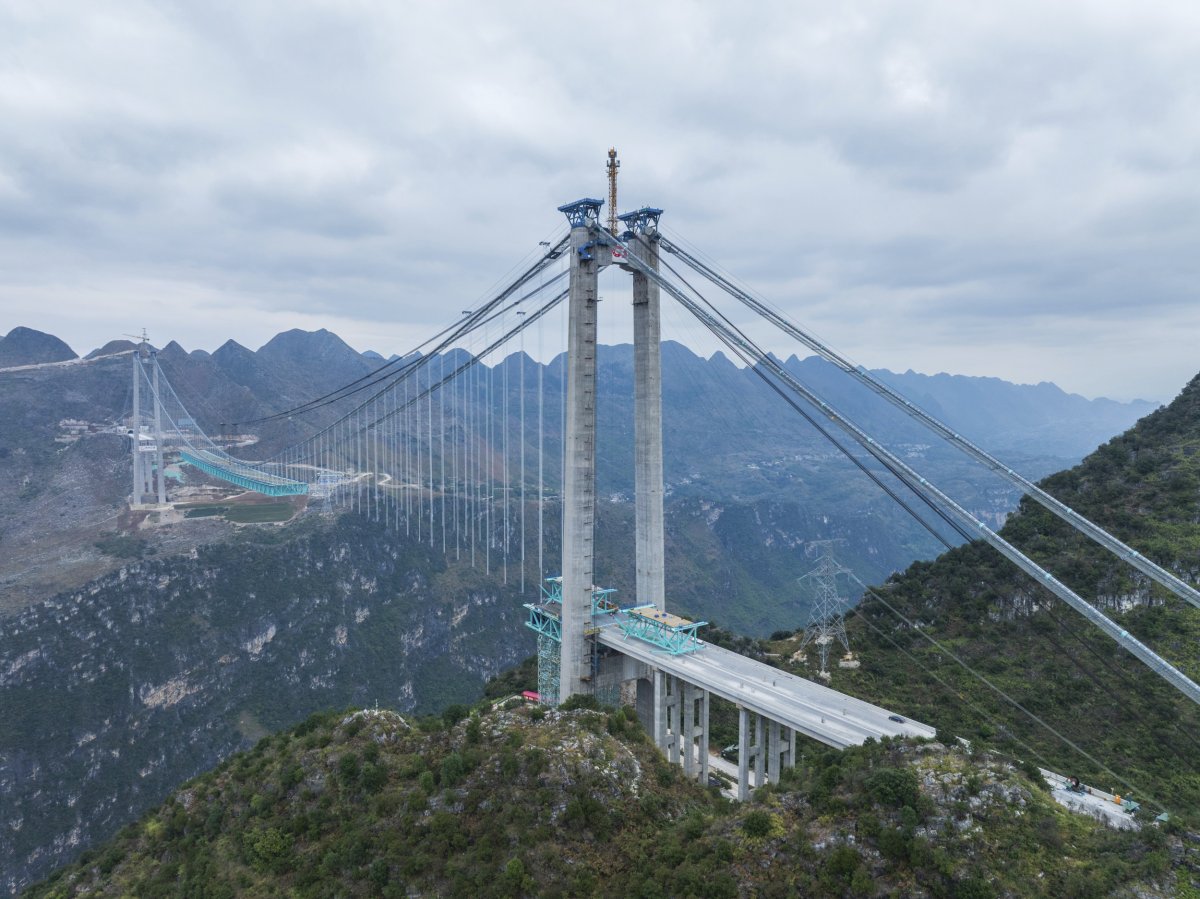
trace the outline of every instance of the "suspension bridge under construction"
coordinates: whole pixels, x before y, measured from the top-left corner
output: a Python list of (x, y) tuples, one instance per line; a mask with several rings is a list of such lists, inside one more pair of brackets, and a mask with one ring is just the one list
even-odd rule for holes
[[(408, 354), (325, 396), (245, 425), (303, 417), (319, 410), (348, 409), (268, 460), (249, 461), (233, 455), (228, 438), (209, 436), (188, 413), (145, 340), (132, 355), (132, 504), (139, 507), (167, 503), (166, 455), (215, 478), (260, 494), (347, 504), (418, 530), (419, 538), (509, 577), (511, 563), (525, 588), (527, 534), (538, 535), (538, 555), (526, 623), (538, 635), (539, 695), (553, 705), (579, 693), (633, 702), (659, 748), (692, 775), (708, 777), (709, 697), (729, 700), (739, 709), (738, 796), (794, 764), (796, 734), (841, 748), (884, 737), (935, 735), (927, 725), (705, 642), (703, 626), (669, 611), (665, 583), (661, 331), (661, 297), (667, 295), (926, 528), (933, 517), (966, 539), (982, 539), (1190, 700), (1200, 704), (1200, 685), (996, 533), (811, 388), (756, 342), (693, 281), (778, 329), (1012, 485), (1176, 597), (1200, 608), (1198, 590), (1071, 509), (761, 300), (659, 229), (663, 210), (646, 207), (601, 221), (602, 200), (586, 198), (561, 206), (569, 231), (539, 245), (532, 261), (505, 285)], [(596, 583), (597, 458), (606, 450), (596, 424), (599, 272), (613, 266), (633, 277), (635, 588), (628, 602)], [(565, 303), (566, 332), (559, 458), (547, 453), (542, 367), (538, 366), (536, 393), (526, 385), (524, 340), (547, 315)], [(484, 375), (482, 360), (519, 345), (518, 363), (500, 366), (500, 378), (517, 380), (519, 409), (510, 409), (507, 380), (498, 411), (490, 392), (497, 368)], [(550, 491), (561, 519), (561, 558), (547, 559), (542, 542)], [(845, 635), (831, 629), (822, 647)]]

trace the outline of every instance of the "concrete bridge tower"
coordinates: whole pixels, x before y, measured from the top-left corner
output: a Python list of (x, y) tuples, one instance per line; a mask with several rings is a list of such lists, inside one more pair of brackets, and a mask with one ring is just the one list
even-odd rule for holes
[[(588, 631), (593, 616), (592, 599), (595, 581), (594, 559), (596, 424), (597, 272), (614, 261), (620, 262), (599, 224), (600, 200), (587, 198), (559, 207), (571, 224), (566, 416), (566, 476), (563, 499), (562, 626), (558, 701), (595, 690), (600, 663)], [(643, 273), (622, 264), (633, 276), (635, 380), (636, 591), (637, 603), (665, 610), (661, 372), (659, 287)], [(648, 207), (618, 217), (632, 235), (631, 251), (656, 271), (658, 267), (658, 222), (663, 210)], [(605, 680), (627, 681), (644, 673), (635, 668), (609, 671), (606, 664)]]
[[(662, 392), (661, 387), (661, 324), (659, 286), (642, 272), (623, 264), (624, 269), (633, 273), (635, 482), (636, 538), (636, 599), (639, 604), (653, 603), (659, 610), (665, 610), (665, 570), (664, 566)], [(659, 267), (659, 245), (658, 224), (662, 209), (645, 207), (617, 217), (630, 232), (629, 250), (656, 272)]]
[(597, 276), (600, 268), (611, 260), (611, 251), (606, 247), (598, 221), (601, 200), (586, 198), (560, 207), (571, 227), (570, 240), (566, 418), (565, 427), (565, 480), (563, 494), (562, 601), (559, 703), (577, 693), (592, 692), (594, 649), (586, 633), (591, 620), (594, 579), (594, 557), (596, 416)]

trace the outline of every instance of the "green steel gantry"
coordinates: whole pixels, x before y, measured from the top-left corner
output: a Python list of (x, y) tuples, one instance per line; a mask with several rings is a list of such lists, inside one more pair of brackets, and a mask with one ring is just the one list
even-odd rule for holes
[[(660, 610), (651, 604), (622, 608), (613, 600), (616, 589), (593, 587), (591, 621), (585, 629), (585, 635), (595, 635), (604, 627), (615, 625), (626, 635), (653, 644), (669, 654), (678, 655), (699, 650), (704, 644), (696, 632), (708, 622), (693, 622)], [(542, 602), (523, 604), (529, 614), (524, 625), (538, 634), (538, 691), (544, 702), (555, 702), (559, 692), (560, 647), (562, 639), (562, 576), (546, 578), (541, 588)]]

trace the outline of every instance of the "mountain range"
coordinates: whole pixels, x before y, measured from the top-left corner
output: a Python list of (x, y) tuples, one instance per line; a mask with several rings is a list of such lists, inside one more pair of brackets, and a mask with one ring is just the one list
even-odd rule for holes
[[(128, 344), (116, 342), (82, 360), (13, 355), (17, 365), (51, 365), (0, 374), (0, 500), (6, 511), (0, 533), (0, 567), (8, 619), (0, 649), (0, 799), (13, 813), (0, 838), (0, 868), (10, 889), (29, 882), (134, 819), (177, 785), (260, 737), (324, 707), (379, 702), (402, 711), (434, 711), (477, 694), (483, 680), (532, 651), (513, 577), (506, 587), (463, 560), (446, 559), (404, 532), (361, 515), (306, 515), (287, 527), (239, 525), (213, 517), (158, 523), (124, 510), (129, 465), (119, 425), (128, 395)], [(938, 551), (936, 541), (906, 523), (802, 422), (790, 421), (754, 376), (718, 356), (704, 361), (677, 344), (664, 347), (664, 405), (668, 407), (668, 590), (671, 606), (758, 635), (803, 624), (807, 606), (794, 581), (812, 566), (803, 549), (817, 537), (842, 537), (839, 553), (868, 583)], [(160, 351), (163, 369), (193, 414), (213, 430), (309, 399), (377, 368), (381, 361), (356, 353), (329, 332), (287, 332), (255, 353), (230, 342), (210, 355), (169, 344)], [(1011, 424), (1014, 419), (1068, 451), (1079, 434), (1120, 428), (1146, 410), (1143, 406), (1084, 400), (1045, 386), (1029, 388), (983, 380), (906, 375), (889, 376), (978, 441), (955, 417), (983, 428), (988, 408), (1006, 408), (1016, 417), (989, 430), (992, 450), (1005, 439), (1034, 476), (1063, 462)], [(627, 501), (630, 391), (628, 347), (601, 348), (598, 415), (607, 445), (597, 526), (599, 576), (631, 594), (631, 504)], [(966, 464), (911, 432), (911, 423), (838, 385), (823, 362), (792, 359), (787, 364), (932, 474), (965, 492), (973, 509), (999, 522), (1016, 502), (1006, 489), (966, 482)], [(903, 680), (884, 650), (866, 657), (863, 683), (846, 689), (881, 693), (880, 676)], [(557, 439), (561, 357), (545, 367), (549, 446)], [(262, 428), (256, 450), (285, 444), (318, 422)], [(983, 641), (989, 611), (976, 603), (962, 626)], [(522, 360), (512, 356), (491, 370), (519, 390)], [(63, 419), (93, 423), (97, 430), (64, 441)], [(557, 551), (557, 518), (551, 511), (546, 536), (547, 558)], [(526, 358), (524, 389), (533, 389), (537, 372)], [(49, 345), (22, 332), (18, 345)]]
[[(477, 708), (451, 707), (439, 718), (406, 718), (388, 709), (326, 712), (271, 737), (188, 783), (139, 822), (30, 891), (35, 897), (201, 890), (212, 895), (283, 892), (298, 895), (884, 896), (1085, 896), (1188, 897), (1200, 884), (1200, 776), (1196, 708), (1075, 618), (981, 542), (971, 542), (894, 577), (863, 600), (849, 628), (862, 667), (835, 671), (836, 687), (938, 723), (937, 742), (885, 741), (837, 752), (801, 740), (799, 764), (743, 805), (687, 781), (652, 748), (631, 709), (599, 710), (591, 697), (548, 713), (505, 695), (531, 683), (529, 665), (495, 682)], [(1171, 403), (1043, 486), (1194, 583), (1200, 554), (1200, 375)], [(1200, 613), (1151, 587), (1034, 505), (1024, 503), (1002, 531), (1190, 673), (1200, 677)], [(1116, 833), (1051, 801), (1040, 763), (1139, 799), (1141, 829)], [(793, 651), (799, 635), (778, 634), (756, 652), (786, 668), (811, 673), (808, 657)], [(714, 702), (717, 738), (733, 711)]]
[[(873, 580), (937, 552), (937, 544), (748, 370), (736, 367), (719, 354), (704, 360), (680, 344), (663, 344), (665, 468), (669, 501), (716, 503), (720, 509), (760, 503), (803, 511), (812, 531), (785, 538), (850, 537), (846, 559)], [(112, 570), (112, 560), (92, 547), (99, 536), (125, 528), (120, 509), (127, 488), (119, 429), (130, 408), (128, 341), (114, 341), (72, 363), (0, 373), (0, 504), (7, 511), (0, 523), (0, 616)], [(1151, 403), (1086, 400), (1049, 385), (1021, 386), (992, 379), (881, 373), (881, 377), (1031, 478), (1070, 466), (1089, 450), (1151, 410)], [(356, 352), (332, 333), (292, 330), (278, 335), (255, 352), (229, 340), (212, 354), (169, 343), (158, 352), (163, 371), (194, 418), (210, 433), (219, 433), (323, 395), (380, 368), (380, 359)], [(957, 452), (939, 445), (914, 423), (819, 360), (791, 358), (787, 367), (984, 518), (998, 524), (1017, 502), (1015, 491), (998, 479), (981, 478)], [(599, 348), (597, 417), (603, 450), (598, 459), (599, 494), (623, 503), (632, 495), (632, 352), (628, 345)], [(493, 383), (491, 418), (502, 424), (505, 408), (514, 416), (522, 390), (531, 411), (537, 401), (538, 363), (514, 354), (486, 369)], [(329, 425), (346, 407), (333, 405), (302, 416), (245, 427), (258, 438), (249, 452), (263, 459)], [(0, 344), (13, 366), (60, 362), (75, 356), (58, 338), (17, 327)], [(544, 387), (545, 451), (552, 460), (560, 457), (563, 356), (540, 366)], [(156, 551), (174, 552), (189, 541), (167, 527), (142, 534)], [(447, 370), (468, 357), (456, 349), (425, 371)], [(556, 482), (559, 463), (545, 464), (547, 482)], [(534, 458), (532, 423), (527, 422), (530, 459)], [(747, 620), (729, 622), (740, 628), (764, 628)]]

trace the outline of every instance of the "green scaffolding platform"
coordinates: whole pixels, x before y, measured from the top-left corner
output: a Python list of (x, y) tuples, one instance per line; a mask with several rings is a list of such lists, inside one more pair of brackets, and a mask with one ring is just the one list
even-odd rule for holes
[[(538, 633), (538, 690), (543, 702), (553, 705), (557, 703), (559, 692), (560, 663), (562, 632), (562, 576), (547, 578), (541, 587), (542, 601), (538, 603), (525, 603), (524, 608), (528, 611), (525, 626)], [(617, 591), (612, 588), (594, 588), (592, 595), (592, 621), (585, 629), (585, 634), (592, 636), (598, 631), (606, 619), (615, 616), (621, 611), (612, 597)]]

